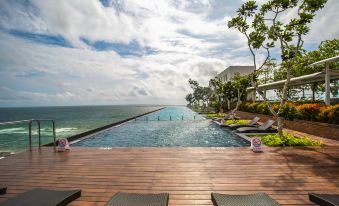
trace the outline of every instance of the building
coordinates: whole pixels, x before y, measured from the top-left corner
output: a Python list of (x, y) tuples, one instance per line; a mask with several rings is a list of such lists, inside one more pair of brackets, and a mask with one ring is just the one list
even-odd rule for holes
[(241, 75), (247, 75), (251, 73), (255, 70), (254, 66), (230, 66), (216, 76), (217, 79), (222, 82), (226, 82), (232, 79), (236, 73), (239, 73)]

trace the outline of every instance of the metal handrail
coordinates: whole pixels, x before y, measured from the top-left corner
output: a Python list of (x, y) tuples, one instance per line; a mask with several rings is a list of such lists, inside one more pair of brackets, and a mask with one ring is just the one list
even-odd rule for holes
[(41, 122), (46, 121), (52, 122), (53, 132), (53, 143), (54, 151), (56, 151), (56, 136), (55, 125), (55, 121), (52, 119), (31, 119), (29, 120), (24, 120), (5, 122), (0, 122), (0, 126), (9, 125), (20, 124), (24, 123), (28, 123), (29, 129), (29, 146), (30, 152), (32, 149), (32, 124), (33, 122), (37, 122), (38, 126), (39, 147), (40, 150), (41, 148)]

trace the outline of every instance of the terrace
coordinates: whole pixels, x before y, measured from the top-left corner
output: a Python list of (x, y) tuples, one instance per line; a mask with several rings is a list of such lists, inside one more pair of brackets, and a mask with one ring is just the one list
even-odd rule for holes
[(0, 196), (0, 203), (7, 199), (25, 191), (36, 187), (60, 189), (78, 188), (82, 190), (82, 197), (68, 205), (76, 206), (103, 205), (113, 194), (119, 191), (149, 193), (170, 192), (169, 205), (212, 205), (209, 193), (214, 192), (233, 194), (245, 194), (259, 192), (266, 192), (273, 198), (283, 205), (314, 205), (308, 199), (307, 192), (334, 193), (339, 193), (339, 146), (325, 146), (318, 147), (265, 148), (265, 153), (254, 153), (248, 148), (116, 148), (112, 149), (86, 148), (72, 148), (70, 152), (54, 153), (52, 148), (44, 147), (40, 150), (36, 149), (13, 155), (0, 160), (0, 183), (8, 186), (7, 194)]

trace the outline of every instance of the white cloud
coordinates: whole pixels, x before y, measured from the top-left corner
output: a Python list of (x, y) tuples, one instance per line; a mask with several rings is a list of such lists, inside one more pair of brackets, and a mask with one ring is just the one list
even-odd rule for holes
[[(104, 7), (99, 1), (89, 0), (61, 0), (57, 1), (49, 0), (31, 0), (31, 4), (25, 5), (16, 1), (5, 0), (0, 2), (0, 72), (0, 85), (2, 93), (0, 105), (5, 105), (15, 101), (19, 104), (36, 104), (35, 99), (40, 99), (45, 105), (56, 104), (113, 104), (138, 103), (185, 104), (184, 96), (189, 92), (188, 78), (193, 78), (205, 85), (212, 76), (231, 65), (251, 65), (252, 61), (243, 36), (235, 30), (227, 29), (227, 22), (242, 2), (220, 2), (205, 0), (162, 0), (150, 1), (136, 0), (114, 1), (109, 2), (114, 7)], [(85, 38), (93, 42), (98, 41), (117, 42), (126, 44), (135, 40), (143, 47), (150, 47), (157, 52), (141, 56), (127, 56), (123, 57), (113, 51), (97, 51), (83, 42), (80, 38)], [(4, 32), (11, 29), (35, 33), (54, 35), (60, 35), (70, 42), (74, 48), (69, 48), (38, 43), (18, 38)], [(316, 36), (316, 31), (321, 30), (321, 37), (331, 37), (324, 28), (327, 22), (335, 21), (335, 0), (330, 0), (331, 8), (325, 7), (328, 17), (318, 16), (311, 27), (310, 41), (318, 41), (320, 34)], [(338, 35), (338, 30), (334, 25), (330, 32)], [(224, 13), (223, 9), (234, 12)]]
[(328, 1), (324, 8), (318, 12), (317, 13), (313, 21), (310, 26), (310, 31), (308, 35), (306, 37), (306, 43), (314, 43), (318, 45), (322, 42), (321, 41), (335, 38), (339, 38), (338, 16), (339, 1), (335, 0), (328, 0)]
[[(188, 88), (187, 82), (188, 78), (193, 78), (207, 84), (209, 78), (217, 71), (221, 71), (225, 66), (224, 62), (220, 59), (206, 58), (192, 54), (188, 55), (182, 54), (174, 55), (170, 53), (160, 53), (143, 57), (123, 58), (111, 51), (99, 52), (74, 48), (67, 48), (33, 43), (26, 40), (21, 40), (5, 34), (0, 34), (0, 38), (5, 41), (0, 41), (0, 53), (6, 53), (8, 48), (12, 49), (10, 53), (16, 55), (0, 56), (1, 65), (11, 65), (0, 70), (1, 78), (7, 81), (1, 81), (0, 87), (18, 87), (13, 85), (21, 84), (16, 96), (18, 101), (25, 101), (32, 105), (40, 94), (39, 101), (48, 104), (73, 104), (77, 103), (88, 104), (102, 104), (143, 103), (183, 104)], [(14, 88), (13, 91), (5, 93), (15, 93)], [(13, 97), (7, 100), (14, 101)], [(4, 96), (2, 102), (6, 101)]]

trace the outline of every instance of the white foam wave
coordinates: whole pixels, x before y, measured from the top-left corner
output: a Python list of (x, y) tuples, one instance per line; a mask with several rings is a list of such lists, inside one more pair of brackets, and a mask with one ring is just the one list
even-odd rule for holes
[(0, 129), (0, 134), (22, 134), (27, 133), (27, 132), (26, 128), (22, 127), (15, 127), (17, 128), (12, 128)]
[[(0, 129), (0, 134), (28, 134), (28, 129), (24, 127), (18, 127), (16, 128), (12, 128)], [(56, 131), (58, 133), (70, 132), (73, 131), (78, 130), (78, 128), (66, 127), (64, 128), (57, 128)], [(41, 128), (41, 132), (43, 133), (47, 133), (52, 132), (52, 129), (50, 128)], [(37, 130), (38, 129), (32, 129), (32, 133), (33, 135), (38, 133)]]
[(78, 128), (57, 128), (56, 131), (58, 133), (68, 132), (76, 130), (78, 130)]

